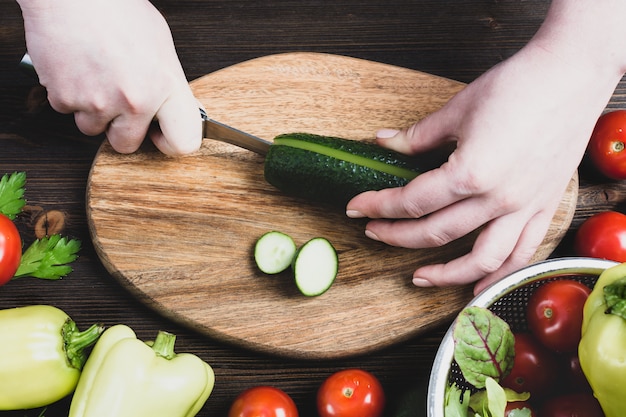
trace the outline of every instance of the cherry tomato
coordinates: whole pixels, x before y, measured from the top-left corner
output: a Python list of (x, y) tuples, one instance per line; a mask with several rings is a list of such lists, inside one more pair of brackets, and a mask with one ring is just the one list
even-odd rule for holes
[(587, 152), (592, 162), (601, 173), (609, 178), (619, 180), (626, 179), (626, 110), (618, 110), (606, 113), (599, 117), (593, 131), (588, 145)]
[(580, 256), (591, 257), (612, 260), (618, 262), (626, 262), (626, 215), (613, 211), (606, 211), (593, 215), (580, 225), (576, 233), (574, 243), (574, 251)]
[(570, 353), (563, 355), (562, 360), (563, 369), (561, 378), (563, 382), (564, 387), (569, 390), (578, 392), (582, 391), (593, 392), (584, 373), (580, 365), (580, 362), (577, 351), (575, 351)]
[(526, 401), (518, 401), (514, 402), (507, 402), (507, 404), (505, 410), (504, 417), (509, 417), (512, 411), (516, 410), (520, 410), (527, 409), (530, 411), (530, 417), (536, 417), (537, 415), (530, 403)]
[(13, 278), (20, 264), (22, 252), (22, 245), (20, 236), (18, 230), (13, 221), (3, 214), (0, 214), (0, 285), (5, 284)]
[(385, 395), (382, 386), (376, 377), (367, 371), (356, 369), (347, 369), (335, 373), (328, 377), (320, 387), (317, 396), (317, 409), (320, 417), (381, 417), (385, 404)]
[(234, 401), (228, 413), (228, 417), (298, 417), (298, 410), (292, 398), (286, 392), (274, 387), (261, 385), (244, 390)]
[(577, 281), (569, 279), (561, 279), (554, 281), (547, 282), (536, 289), (529, 298), (526, 310), (527, 323), (531, 332), (539, 342), (551, 350), (562, 353), (576, 351), (581, 337), (581, 331), (583, 316), (583, 307), (591, 291), (587, 286)]
[(500, 382), (503, 387), (512, 389), (518, 393), (529, 392), (533, 399), (541, 398), (553, 392), (556, 388), (559, 370), (556, 354), (546, 348), (542, 345), (529, 333), (515, 333), (515, 357), (512, 371)]
[(604, 414), (598, 402), (591, 393), (583, 393), (575, 392), (553, 397), (545, 401), (541, 408), (539, 415), (542, 417), (604, 417)]

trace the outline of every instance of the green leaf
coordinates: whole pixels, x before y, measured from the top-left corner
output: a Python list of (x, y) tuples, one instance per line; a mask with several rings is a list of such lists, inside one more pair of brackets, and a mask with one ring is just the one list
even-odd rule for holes
[(20, 265), (15, 275), (15, 278), (26, 276), (53, 280), (58, 279), (70, 273), (72, 269), (68, 264), (74, 261), (81, 246), (81, 242), (75, 239), (71, 239), (56, 234), (34, 241), (24, 253), (21, 259)]
[(497, 417), (504, 416), (507, 401), (504, 389), (492, 378), (487, 378), (485, 382), (486, 382), (486, 389), (488, 401), (488, 409), (491, 417)]
[(532, 413), (530, 409), (525, 407), (526, 408), (511, 410), (508, 415), (508, 417), (532, 417)]
[[(506, 408), (508, 402), (526, 401), (530, 398), (530, 394), (526, 392), (524, 393), (518, 393), (508, 388), (504, 388), (494, 379), (490, 377), (486, 379), (486, 388), (471, 395), (469, 403), (469, 408), (474, 411), (477, 415), (484, 417), (502, 417)], [(521, 417), (525, 414), (520, 414)]]
[(453, 329), (453, 337), (455, 342), (454, 351), (454, 358), (458, 364), (463, 375), (467, 382), (479, 389), (484, 388), (487, 377), (498, 381), (510, 371), (513, 365), (514, 353), (514, 336), (508, 324), (489, 310), (481, 307), (472, 306), (466, 308), (459, 313)]
[(454, 384), (452, 384), (447, 386), (445, 393), (444, 408), (444, 417), (468, 417), (470, 394), (469, 390), (464, 391)]
[(0, 212), (8, 217), (12, 220), (20, 213), (26, 202), (24, 198), (24, 188), (26, 181), (26, 176), (25, 172), (14, 172), (12, 175), (4, 174), (0, 179)]

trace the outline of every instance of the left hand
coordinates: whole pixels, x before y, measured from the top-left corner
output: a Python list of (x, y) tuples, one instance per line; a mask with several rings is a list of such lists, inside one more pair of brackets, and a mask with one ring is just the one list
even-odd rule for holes
[(527, 264), (542, 241), (565, 190), (583, 155), (593, 127), (620, 78), (618, 71), (611, 76), (599, 77), (594, 67), (565, 61), (534, 43), (484, 74), (451, 99), (443, 109), (432, 114), (408, 129), (398, 132), (379, 132), (379, 144), (412, 155), (452, 141), (458, 145), (447, 162), (438, 168), (420, 175), (404, 187), (363, 193), (347, 204), (347, 216), (372, 218), (365, 229), (368, 236), (395, 246), (422, 248), (441, 246), (480, 228), (471, 252), (447, 263), (420, 267), (414, 272), (413, 283), (419, 286), (465, 284), (479, 280), (474, 292), (482, 290), (486, 285)]

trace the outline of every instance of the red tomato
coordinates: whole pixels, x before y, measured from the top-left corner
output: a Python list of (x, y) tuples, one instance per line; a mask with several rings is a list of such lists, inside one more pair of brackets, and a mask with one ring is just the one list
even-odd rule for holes
[(22, 252), (21, 239), (18, 230), (13, 221), (3, 214), (0, 214), (0, 285), (3, 285), (12, 279), (20, 264)]
[(582, 391), (593, 392), (584, 373), (580, 365), (580, 361), (578, 356), (578, 352), (575, 351), (563, 356), (563, 369), (562, 380), (565, 387), (571, 391), (575, 391), (577, 392)]
[(536, 413), (530, 404), (526, 401), (517, 401), (515, 402), (507, 402), (507, 404), (505, 410), (504, 417), (509, 417), (509, 416), (513, 410), (521, 410), (527, 408), (530, 412), (530, 417), (536, 417), (537, 415)]
[(281, 390), (274, 387), (261, 385), (247, 389), (240, 394), (232, 404), (227, 417), (298, 417), (298, 411), (294, 402), (288, 394)]
[(539, 414), (542, 417), (604, 417), (604, 414), (598, 402), (591, 393), (578, 393), (573, 393), (565, 394), (548, 399), (542, 406)]
[(575, 252), (580, 256), (591, 257), (612, 260), (618, 262), (626, 262), (626, 215), (613, 211), (606, 211), (594, 215), (590, 217), (579, 227), (575, 236), (574, 247)]
[(319, 389), (317, 396), (317, 409), (320, 417), (380, 417), (383, 413), (385, 402), (385, 395), (382, 386), (376, 377), (367, 371), (356, 369), (347, 369), (335, 373), (326, 379)]
[(500, 383), (503, 387), (512, 389), (518, 393), (529, 392), (533, 400), (541, 398), (547, 395), (556, 388), (559, 370), (556, 355), (542, 345), (529, 333), (515, 333), (515, 355), (514, 364), (512, 370)]
[(547, 282), (536, 289), (529, 298), (526, 310), (527, 323), (531, 332), (539, 342), (551, 350), (562, 353), (576, 351), (581, 337), (581, 331), (583, 316), (583, 307), (591, 291), (587, 286), (577, 281), (569, 279), (561, 279), (554, 281)]
[(597, 121), (590, 139), (587, 150), (589, 157), (598, 170), (604, 175), (612, 179), (621, 180), (626, 178), (626, 110), (618, 110), (601, 115)]

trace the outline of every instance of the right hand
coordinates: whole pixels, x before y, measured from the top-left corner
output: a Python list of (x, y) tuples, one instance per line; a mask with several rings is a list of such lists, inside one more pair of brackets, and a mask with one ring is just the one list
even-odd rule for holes
[[(193, 96), (176, 53), (171, 33), (163, 16), (146, 0), (54, 0), (18, 0), (23, 12), (27, 47), (41, 84), (46, 87), (50, 104), (55, 110), (64, 113), (74, 113), (77, 126), (84, 134), (95, 135), (105, 132), (112, 147), (118, 152), (129, 153), (136, 151), (147, 134), (162, 152), (172, 155), (188, 154), (197, 150), (201, 143), (201, 121), (198, 102)], [(150, 127), (156, 119), (159, 129)]]

